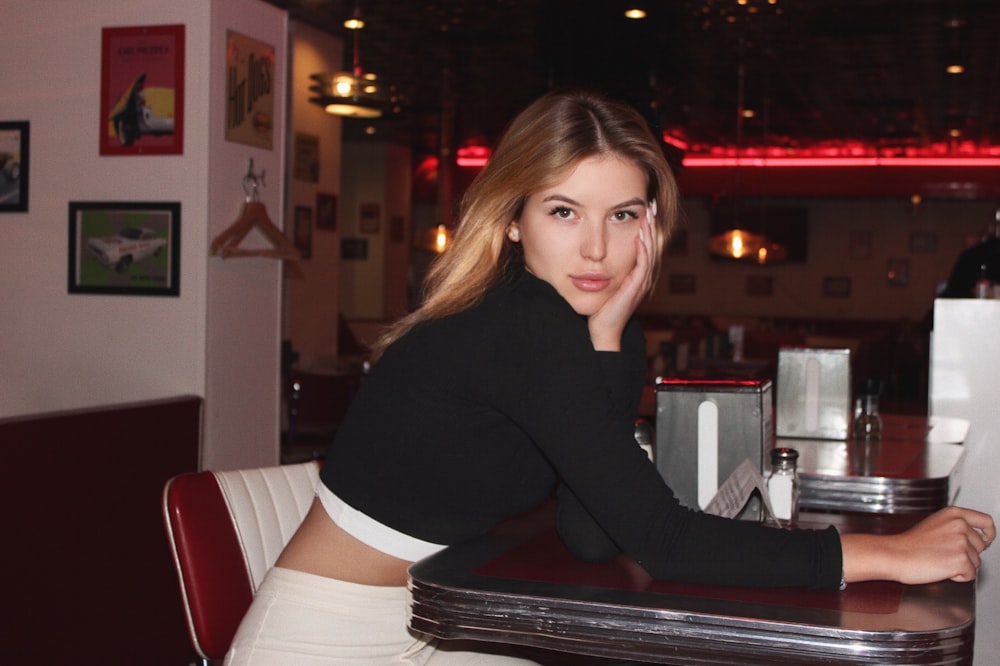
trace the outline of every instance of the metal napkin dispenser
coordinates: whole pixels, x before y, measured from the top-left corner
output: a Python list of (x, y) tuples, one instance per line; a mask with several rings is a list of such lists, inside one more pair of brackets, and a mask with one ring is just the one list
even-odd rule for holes
[[(770, 381), (746, 380), (695, 381), (668, 379), (656, 385), (656, 467), (682, 505), (703, 511), (721, 486), (744, 460), (749, 460), (763, 475), (768, 453), (773, 445), (773, 418), (772, 385)], [(754, 494), (737, 518), (743, 520), (759, 521), (764, 517), (761, 499)]]
[(778, 437), (841, 440), (847, 439), (852, 418), (851, 401), (851, 361), (849, 349), (781, 348), (778, 355), (776, 432)]

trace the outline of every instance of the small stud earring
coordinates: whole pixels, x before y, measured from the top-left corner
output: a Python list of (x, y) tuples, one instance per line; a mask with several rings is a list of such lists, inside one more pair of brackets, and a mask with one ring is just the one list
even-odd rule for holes
[(512, 228), (508, 230), (508, 235), (509, 239), (513, 242), (519, 242), (519, 233), (516, 228)]

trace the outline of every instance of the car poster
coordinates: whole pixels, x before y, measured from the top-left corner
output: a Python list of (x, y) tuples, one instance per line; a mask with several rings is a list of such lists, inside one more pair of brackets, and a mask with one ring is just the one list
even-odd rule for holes
[(103, 28), (102, 35), (101, 111), (99, 127), (101, 155), (183, 154), (184, 63), (185, 35), (183, 24), (135, 27)]
[(179, 296), (180, 202), (90, 202), (69, 203), (69, 293)]
[(226, 116), (225, 138), (230, 141), (268, 149), (273, 148), (275, 51), (272, 46), (231, 30), (227, 32), (226, 83)]

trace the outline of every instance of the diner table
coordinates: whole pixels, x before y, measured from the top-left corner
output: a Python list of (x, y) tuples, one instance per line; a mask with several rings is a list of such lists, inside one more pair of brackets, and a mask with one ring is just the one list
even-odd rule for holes
[[(911, 586), (885, 581), (853, 583), (844, 591), (738, 588), (655, 582), (636, 564), (624, 556), (607, 563), (586, 563), (575, 559), (563, 545), (553, 527), (554, 510), (551, 506), (509, 522), (485, 537), (450, 547), (410, 566), (411, 628), (444, 639), (471, 639), (513, 644), (621, 661), (668, 664), (971, 664), (974, 644), (975, 584), (948, 582)], [(897, 532), (913, 524), (917, 517), (899, 514), (806, 514), (800, 518), (800, 527), (824, 527), (832, 522), (842, 531)]]
[(874, 441), (777, 438), (774, 446), (795, 448), (799, 453), (800, 507), (813, 510), (883, 513), (930, 513), (951, 504), (960, 485), (964, 441), (969, 429), (969, 422), (958, 418), (892, 414), (882, 414), (882, 437)]

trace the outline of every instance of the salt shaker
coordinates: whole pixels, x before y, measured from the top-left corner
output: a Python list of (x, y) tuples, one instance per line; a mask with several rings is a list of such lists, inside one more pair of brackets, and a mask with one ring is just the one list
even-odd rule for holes
[(853, 428), (855, 439), (870, 441), (880, 439), (882, 423), (879, 413), (879, 403), (880, 385), (878, 381), (870, 379), (866, 381), (858, 398), (858, 409)]
[(799, 489), (799, 478), (797, 468), (797, 461), (799, 454), (796, 449), (782, 447), (771, 449), (771, 471), (767, 481), (767, 488), (770, 501), (776, 519), (792, 524), (798, 520)]

